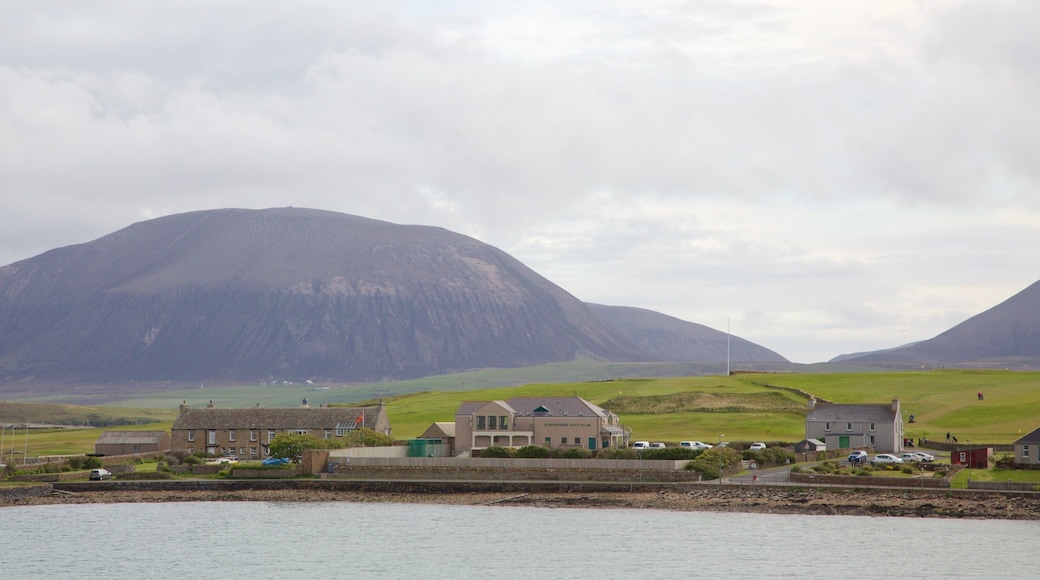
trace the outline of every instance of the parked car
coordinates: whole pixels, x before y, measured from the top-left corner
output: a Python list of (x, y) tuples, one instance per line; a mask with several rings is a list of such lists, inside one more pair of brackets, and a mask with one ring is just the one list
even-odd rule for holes
[(636, 441), (632, 443), (632, 449), (639, 450), (644, 450), (650, 448), (650, 443), (647, 441)]
[(867, 452), (861, 450), (857, 450), (849, 454), (848, 459), (848, 463), (861, 463), (867, 460), (868, 456)]
[(113, 476), (108, 470), (102, 468), (102, 469), (92, 469), (89, 475), (89, 480), (100, 480), (109, 479)]
[(903, 463), (903, 460), (896, 456), (891, 454), (878, 454), (871, 458), (869, 463), (876, 464), (896, 464)]
[(289, 459), (285, 458), (277, 457), (270, 457), (260, 462), (265, 466), (284, 465), (290, 463)]
[(919, 463), (923, 463), (924, 459), (917, 453), (907, 452), (902, 454), (898, 457), (904, 462)]
[(661, 442), (654, 442), (650, 444), (649, 448), (652, 449), (662, 449), (667, 448), (665, 444)]
[(756, 451), (760, 451), (766, 449), (767, 445), (761, 442), (756, 442), (750, 445), (749, 450)]
[(921, 457), (921, 461), (926, 463), (935, 462), (935, 457), (929, 453), (923, 452), (912, 452), (917, 456)]
[(710, 449), (713, 447), (711, 444), (707, 444), (700, 441), (680, 441), (680, 447), (695, 450), (703, 450)]

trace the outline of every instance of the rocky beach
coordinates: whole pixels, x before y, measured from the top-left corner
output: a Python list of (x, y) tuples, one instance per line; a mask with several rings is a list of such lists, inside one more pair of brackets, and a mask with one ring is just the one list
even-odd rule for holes
[(556, 508), (641, 509), (819, 515), (833, 515), (1040, 520), (1040, 493), (951, 492), (927, 492), (894, 489), (713, 486), (701, 485), (681, 488), (670, 486), (629, 491), (592, 492), (572, 491), (567, 492), (511, 489), (507, 491), (415, 492), (363, 491), (332, 489), (233, 489), (125, 490), (99, 487), (96, 491), (61, 492), (16, 498), (0, 503), (0, 507), (9, 506), (114, 503), (215, 501), (306, 502), (377, 502), (536, 507)]

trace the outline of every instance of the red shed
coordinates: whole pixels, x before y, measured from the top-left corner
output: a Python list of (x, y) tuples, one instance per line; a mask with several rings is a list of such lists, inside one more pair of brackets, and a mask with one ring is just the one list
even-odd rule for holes
[(951, 452), (951, 464), (964, 464), (971, 468), (984, 469), (988, 469), (988, 460), (992, 449), (984, 447), (961, 447)]

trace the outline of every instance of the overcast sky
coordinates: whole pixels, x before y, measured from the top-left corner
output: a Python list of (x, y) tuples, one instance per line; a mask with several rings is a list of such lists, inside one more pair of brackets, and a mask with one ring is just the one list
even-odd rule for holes
[(441, 226), (499, 247), (584, 301), (647, 308), (744, 337), (798, 362), (819, 362), (843, 353), (886, 348), (932, 337), (1012, 296), (1040, 277), (1040, 2), (869, 0), (514, 2), (279, 1), (0, 1), (0, 265), (62, 246), (89, 241), (138, 221), (193, 210), (232, 207), (313, 207), (401, 223)]

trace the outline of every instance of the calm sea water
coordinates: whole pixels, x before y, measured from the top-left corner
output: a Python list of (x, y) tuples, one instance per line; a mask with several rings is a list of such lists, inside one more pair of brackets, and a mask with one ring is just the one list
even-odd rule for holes
[(196, 578), (200, 579), (343, 578), (619, 579), (624, 578), (1037, 578), (1036, 544), (1040, 537), (1040, 522), (739, 514), (642, 510), (560, 509), (495, 506), (451, 506), (374, 503), (189, 502), (181, 503), (0, 507), (0, 578)]

